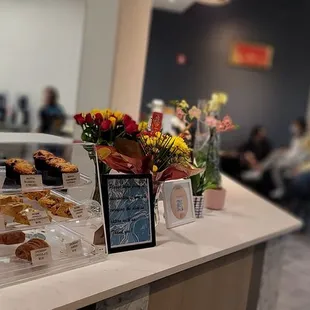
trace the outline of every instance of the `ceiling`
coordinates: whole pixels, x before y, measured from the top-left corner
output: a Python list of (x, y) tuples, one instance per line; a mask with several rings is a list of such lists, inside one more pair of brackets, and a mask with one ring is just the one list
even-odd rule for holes
[(180, 13), (184, 11), (188, 8), (195, 3), (205, 4), (210, 5), (222, 5), (226, 4), (230, 2), (230, 0), (197, 0), (199, 1), (191, 0), (154, 0), (154, 7), (158, 9), (166, 10), (176, 12), (180, 12)]

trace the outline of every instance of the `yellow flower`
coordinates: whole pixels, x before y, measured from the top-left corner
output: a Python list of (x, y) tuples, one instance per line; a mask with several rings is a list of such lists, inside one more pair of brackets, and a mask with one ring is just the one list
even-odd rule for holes
[(120, 111), (114, 111), (113, 115), (115, 116), (118, 122), (122, 120), (123, 116), (123, 112), (122, 114)]
[(147, 129), (148, 127), (148, 123), (143, 121), (139, 123), (138, 128), (139, 131), (143, 131)]
[(115, 116), (111, 116), (108, 118), (111, 122), (112, 129), (113, 128), (115, 128), (116, 121), (116, 117)]
[(227, 103), (228, 99), (228, 97), (226, 93), (224, 93), (220, 92), (222, 93), (217, 93), (218, 97), (219, 104), (220, 103), (224, 105)]
[(184, 100), (183, 100), (177, 105), (182, 109), (188, 109), (189, 107), (188, 103)]
[(155, 165), (153, 165), (152, 171), (155, 173), (158, 171), (158, 167)]
[(111, 110), (109, 109), (104, 109), (103, 111), (102, 109), (102, 114), (105, 119), (109, 119), (109, 117), (113, 114)]

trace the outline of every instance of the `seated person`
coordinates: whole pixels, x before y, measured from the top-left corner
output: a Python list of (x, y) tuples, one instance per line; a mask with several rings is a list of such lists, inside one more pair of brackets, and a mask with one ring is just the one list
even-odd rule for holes
[(270, 153), (272, 149), (271, 143), (267, 137), (266, 129), (262, 126), (255, 126), (251, 131), (250, 137), (249, 137), (248, 141), (239, 148), (239, 152), (241, 167), (246, 170), (249, 169), (255, 169), (259, 166), (261, 161), (265, 159)]
[(271, 174), (272, 180), (276, 188), (271, 192), (270, 196), (275, 199), (283, 198), (284, 192), (284, 175), (289, 176), (299, 163), (301, 163), (308, 155), (308, 151), (302, 147), (302, 142), (305, 137), (306, 129), (306, 124), (305, 119), (301, 118), (293, 121), (290, 128), (292, 134), (292, 138), (289, 147), (286, 149), (280, 149), (276, 150), (269, 155), (266, 159), (259, 163), (254, 163), (252, 169), (242, 175), (243, 179), (248, 180), (259, 180), (262, 176), (265, 171), (270, 170)]

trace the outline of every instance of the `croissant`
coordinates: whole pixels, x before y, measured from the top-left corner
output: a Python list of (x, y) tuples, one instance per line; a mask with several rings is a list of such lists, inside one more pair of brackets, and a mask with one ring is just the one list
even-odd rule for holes
[(35, 238), (33, 238), (27, 242), (17, 247), (16, 251), (15, 252), (16, 257), (26, 260), (31, 261), (31, 251), (43, 248), (45, 248), (49, 247), (48, 243), (41, 239)]
[(25, 241), (25, 234), (21, 231), (12, 231), (14, 232), (9, 232), (1, 234), (0, 237), (0, 244), (9, 245), (17, 244), (22, 243)]

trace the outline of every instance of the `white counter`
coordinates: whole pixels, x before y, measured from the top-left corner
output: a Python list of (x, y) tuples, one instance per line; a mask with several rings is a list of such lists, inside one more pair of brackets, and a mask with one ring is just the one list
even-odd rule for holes
[(2, 310), (15, 310), (76, 309), (146, 284), (175, 273), (212, 260), (284, 234), (289, 233), (301, 227), (301, 222), (276, 207), (253, 194), (227, 178), (224, 178), (224, 186), (228, 191), (226, 207), (225, 211), (211, 211), (205, 210), (205, 217), (193, 223), (173, 229), (168, 231), (162, 222), (157, 229), (157, 246), (153, 248), (110, 255), (107, 261), (86, 267), (24, 283), (6, 288), (0, 290), (0, 304)]

